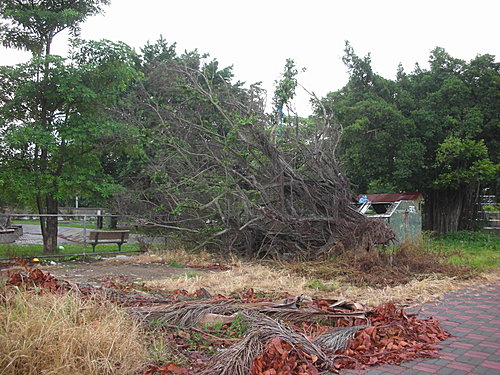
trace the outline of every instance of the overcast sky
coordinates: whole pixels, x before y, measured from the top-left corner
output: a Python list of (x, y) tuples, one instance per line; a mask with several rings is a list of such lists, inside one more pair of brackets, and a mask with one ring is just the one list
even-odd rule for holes
[[(248, 83), (262, 81), (271, 98), (274, 82), (282, 71), (286, 58), (293, 58), (299, 66), (308, 69), (298, 77), (302, 85), (320, 96), (341, 88), (347, 81), (346, 69), (341, 61), (345, 40), (349, 40), (356, 53), (361, 56), (371, 52), (373, 70), (386, 78), (394, 78), (400, 62), (408, 72), (412, 70), (416, 62), (426, 68), (430, 50), (437, 46), (443, 47), (454, 57), (470, 60), (478, 54), (488, 53), (500, 56), (499, 26), (500, 0), (421, 0), (417, 1), (395, 0), (307, 0), (253, 0), (249, 1), (227, 0), (112, 0), (111, 6), (107, 7), (104, 14), (90, 18), (82, 27), (82, 37), (86, 39), (100, 39), (121, 40), (138, 50), (148, 41), (154, 42), (161, 34), (169, 42), (177, 42), (178, 52), (195, 49), (208, 53), (225, 65), (234, 65), (235, 78)], [(0, 48), (0, 65), (14, 64), (27, 59), (22, 54)], [(306, 95), (300, 94), (297, 105), (301, 115), (309, 113)], [(65, 54), (65, 40), (59, 36), (53, 52)]]

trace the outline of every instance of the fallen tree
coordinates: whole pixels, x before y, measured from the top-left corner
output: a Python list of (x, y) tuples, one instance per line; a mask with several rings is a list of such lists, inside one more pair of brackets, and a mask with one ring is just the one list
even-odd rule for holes
[[(282, 91), (276, 102), (280, 109), (276, 116), (265, 113), (263, 92), (256, 84), (245, 90), (240, 83), (233, 83), (230, 67), (219, 71), (217, 61), (203, 63), (199, 55), (190, 52), (177, 58), (171, 48), (161, 42), (144, 50), (143, 70), (146, 78), (138, 86), (130, 100), (132, 104), (120, 112), (127, 121), (136, 125), (145, 136), (143, 157), (128, 178), (129, 189), (117, 198), (117, 211), (134, 215), (143, 223), (179, 233), (195, 242), (196, 247), (211, 247), (229, 249), (252, 256), (262, 256), (289, 253), (305, 258), (323, 256), (332, 250), (369, 251), (376, 244), (388, 242), (395, 235), (384, 222), (368, 220), (351, 207), (353, 196), (350, 183), (338, 165), (335, 154), (343, 130), (337, 119), (323, 110), (323, 115), (306, 120), (284, 115), (282, 109), (293, 95), (288, 92), (297, 85), (289, 65), (280, 86)], [(312, 93), (313, 100), (320, 109), (321, 104)]]

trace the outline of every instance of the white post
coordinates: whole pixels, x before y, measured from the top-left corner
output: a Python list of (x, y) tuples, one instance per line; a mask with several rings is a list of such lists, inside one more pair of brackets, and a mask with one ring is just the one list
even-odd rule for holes
[(86, 255), (86, 239), (87, 235), (86, 230), (86, 220), (87, 218), (85, 214), (83, 217), (83, 250), (84, 258)]

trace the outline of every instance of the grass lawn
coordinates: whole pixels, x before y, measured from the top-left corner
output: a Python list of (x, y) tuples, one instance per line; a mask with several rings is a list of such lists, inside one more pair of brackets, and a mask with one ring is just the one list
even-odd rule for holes
[[(39, 220), (14, 220), (13, 219), (12, 224), (21, 225), (38, 225), (39, 227), (40, 223)], [(79, 228), (83, 228), (83, 224), (80, 222), (71, 223), (65, 222), (61, 222), (57, 224), (60, 227), (68, 227)], [(86, 228), (89, 229), (97, 229), (95, 222), (87, 222), (86, 224)]]
[[(43, 257), (43, 245), (25, 245), (23, 246), (7, 244), (0, 244), (0, 258), (15, 257), (13, 256), (24, 257)], [(80, 244), (73, 244), (71, 245), (62, 245), (64, 249), (58, 250), (57, 254), (83, 254), (83, 246)], [(114, 244), (101, 244), (96, 246), (96, 252), (118, 252), (118, 245)], [(122, 251), (126, 251), (139, 250), (139, 244), (124, 244), (122, 247)], [(92, 245), (87, 245), (86, 254), (92, 254)]]
[(449, 258), (450, 263), (458, 265), (469, 265), (475, 268), (479, 271), (488, 271), (486, 270), (500, 267), (500, 237), (493, 234), (489, 234), (478, 232), (458, 232), (441, 236), (430, 240), (430, 250), (440, 252), (446, 254)]

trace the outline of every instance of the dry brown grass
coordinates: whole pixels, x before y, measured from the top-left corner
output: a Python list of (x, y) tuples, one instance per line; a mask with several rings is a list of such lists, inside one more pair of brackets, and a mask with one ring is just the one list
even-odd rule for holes
[(127, 263), (142, 264), (161, 263), (168, 264), (174, 262), (178, 264), (196, 266), (203, 266), (210, 265), (218, 261), (213, 255), (203, 251), (192, 253), (181, 248), (179, 249), (163, 250), (159, 249), (150, 251), (144, 254), (122, 258), (114, 258), (105, 260), (104, 262), (111, 263)]
[(449, 264), (444, 254), (430, 253), (422, 246), (410, 244), (403, 244), (397, 251), (389, 252), (372, 252), (360, 255), (352, 252), (346, 253), (330, 259), (304, 262), (294, 262), (286, 264), (277, 264), (277, 266), (289, 269), (295, 273), (307, 277), (322, 279), (331, 279), (348, 282), (359, 287), (377, 287), (394, 286), (406, 284), (415, 280), (422, 280), (430, 275), (439, 274), (443, 277), (466, 279), (474, 277), (472, 268), (464, 265), (460, 266)]
[(167, 290), (182, 289), (193, 292), (202, 287), (207, 288), (212, 294), (219, 293), (225, 295), (251, 288), (260, 292), (287, 292), (294, 295), (306, 294), (315, 297), (338, 299), (345, 299), (361, 303), (366, 306), (376, 306), (391, 300), (396, 303), (407, 304), (426, 302), (438, 299), (447, 292), (481, 283), (493, 282), (500, 278), (491, 274), (478, 278), (465, 281), (449, 277), (433, 275), (421, 280), (413, 280), (405, 284), (380, 288), (374, 287), (358, 287), (344, 282), (336, 283), (329, 280), (313, 279), (291, 273), (283, 269), (276, 269), (258, 264), (241, 264), (227, 271), (219, 272), (211, 272), (201, 275), (172, 278), (147, 282), (149, 286), (167, 289)]
[(500, 270), (496, 269), (498, 270), (492, 270), (494, 271), (484, 274), (482, 274), (481, 277), (484, 281), (486, 283), (500, 283)]
[(492, 272), (479, 275), (473, 278), (463, 280), (451, 277), (445, 277), (436, 275), (430, 276), (422, 280), (413, 280), (405, 284), (380, 288), (346, 286), (341, 290), (348, 298), (370, 306), (375, 306), (391, 300), (397, 303), (410, 305), (438, 300), (446, 293), (456, 290), (466, 288), (480, 288), (485, 284), (496, 283), (500, 282), (500, 274), (499, 270), (493, 270)]
[[(370, 268), (354, 267), (346, 262), (334, 263), (326, 261), (291, 263), (271, 265), (255, 264), (244, 264), (232, 258), (230, 263), (234, 263), (231, 270), (220, 272), (210, 272), (198, 275), (188, 274), (182, 277), (151, 281), (147, 285), (172, 290), (182, 288), (192, 293), (203, 286), (213, 294), (220, 293), (225, 295), (251, 288), (259, 292), (287, 292), (294, 295), (306, 294), (323, 298), (346, 299), (361, 303), (367, 306), (374, 306), (391, 300), (397, 303), (408, 304), (426, 302), (438, 299), (446, 292), (483, 283), (500, 281), (500, 276), (498, 271), (464, 280), (454, 275), (456, 270), (460, 276), (461, 270), (445, 265), (438, 259), (428, 259), (428, 255), (423, 254), (418, 248), (410, 246), (405, 248), (396, 259), (396, 263), (401, 263), (400, 267), (391, 267), (398, 271), (395, 276), (389, 273), (387, 266), (374, 267), (373, 261), (369, 262)], [(157, 252), (116, 260), (120, 262), (145, 263), (167, 263), (176, 262), (181, 264), (205, 266), (220, 261), (207, 253), (191, 253), (182, 249)], [(431, 266), (431, 272), (452, 271), (448, 276), (434, 274), (427, 276), (421, 274), (417, 277), (409, 271), (409, 263), (415, 272), (426, 270)], [(368, 285), (366, 277), (372, 277), (381, 283), (398, 284), (386, 286)], [(358, 260), (355, 265), (365, 264)], [(467, 269), (463, 273), (469, 277)], [(380, 274), (374, 272), (380, 269)], [(394, 283), (398, 279), (400, 284)], [(365, 274), (365, 278), (359, 277)]]
[(292, 294), (301, 294), (306, 288), (307, 280), (305, 277), (293, 276), (283, 270), (279, 270), (257, 264), (252, 265), (240, 263), (229, 270), (218, 272), (210, 272), (202, 275), (178, 277), (147, 282), (149, 286), (157, 287), (167, 289), (184, 289), (190, 292), (194, 292), (202, 286), (212, 293), (219, 293), (228, 295), (234, 292), (252, 288), (256, 291), (275, 292), (288, 292)]
[(38, 374), (57, 375), (133, 374), (144, 367), (147, 356), (144, 339), (138, 327), (125, 313), (110, 305), (91, 300), (84, 301), (74, 294), (61, 295), (51, 294), (36, 294), (3, 287), (0, 291), (0, 374), (19, 375), (33, 375)]
[(418, 303), (423, 303), (440, 299), (445, 293), (465, 287), (469, 284), (449, 277), (430, 276), (422, 280), (413, 280), (405, 284), (380, 288), (372, 287), (360, 287), (349, 285), (344, 285), (339, 296), (340, 299), (347, 299), (358, 302), (366, 306), (376, 306), (391, 301), (398, 304), (411, 305)]

